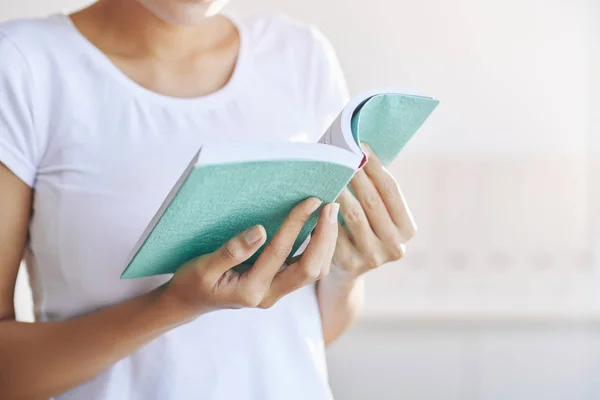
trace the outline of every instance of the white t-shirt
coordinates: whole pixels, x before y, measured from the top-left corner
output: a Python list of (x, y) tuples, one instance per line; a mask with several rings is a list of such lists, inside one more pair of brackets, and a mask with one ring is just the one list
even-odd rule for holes
[[(13, 21), (0, 25), (0, 161), (36, 191), (26, 260), (33, 292), (36, 318), (41, 322), (63, 320), (110, 306), (150, 291), (168, 280), (168, 276), (120, 281), (127, 257), (144, 229), (200, 144), (208, 138), (295, 141), (316, 141), (345, 104), (347, 93), (339, 66), (330, 45), (317, 30), (276, 15), (234, 20), (241, 34), (241, 53), (231, 81), (216, 93), (201, 98), (185, 99), (163, 96), (134, 83), (78, 32), (67, 16), (56, 15), (46, 19)], [(317, 400), (330, 398), (320, 318), (314, 285), (286, 297), (272, 309), (215, 312), (163, 335), (92, 380), (57, 398), (84, 400), (181, 400), (196, 399)]]

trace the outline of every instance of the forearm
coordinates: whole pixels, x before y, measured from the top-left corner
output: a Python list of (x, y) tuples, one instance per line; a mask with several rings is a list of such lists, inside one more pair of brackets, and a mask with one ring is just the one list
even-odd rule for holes
[(12, 321), (0, 321), (0, 394), (3, 399), (44, 399), (64, 392), (94, 377), (110, 366), (177, 325), (179, 323), (170, 312), (168, 305), (156, 291), (146, 295), (88, 315), (62, 322), (29, 324)]
[(319, 282), (317, 289), (317, 293), (321, 316), (325, 344), (329, 345), (340, 337), (357, 319), (364, 306), (365, 285), (363, 277), (351, 278), (333, 270), (331, 274)]

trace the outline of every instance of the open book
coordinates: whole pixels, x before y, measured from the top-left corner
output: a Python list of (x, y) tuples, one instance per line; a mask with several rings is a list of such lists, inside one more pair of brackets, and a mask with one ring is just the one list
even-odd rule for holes
[[(126, 279), (173, 273), (185, 262), (218, 249), (231, 238), (255, 225), (262, 224), (268, 234), (267, 244), (292, 209), (300, 202), (310, 197), (320, 198), (325, 204), (335, 201), (356, 173), (368, 161), (359, 143), (367, 143), (386, 165), (393, 161), (438, 105), (438, 101), (428, 97), (402, 93), (396, 90), (379, 90), (354, 97), (334, 121), (318, 143), (268, 142), (211, 142), (203, 145), (189, 164), (140, 238), (132, 252), (121, 278)], [(297, 239), (290, 257), (298, 256), (305, 246), (318, 220), (319, 210), (313, 214)], [(251, 266), (261, 252), (261, 248), (245, 265)]]

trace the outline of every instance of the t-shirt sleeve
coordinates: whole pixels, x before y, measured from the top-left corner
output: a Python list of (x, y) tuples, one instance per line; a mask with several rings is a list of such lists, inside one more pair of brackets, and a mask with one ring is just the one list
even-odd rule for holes
[(32, 188), (34, 184), (37, 167), (41, 153), (41, 138), (36, 135), (33, 114), (33, 77), (28, 63), (24, 55), (19, 49), (11, 38), (0, 32), (0, 161), (20, 179)]
[(309, 98), (314, 107), (314, 111), (318, 121), (320, 132), (324, 133), (325, 131), (342, 110), (349, 100), (349, 92), (345, 76), (342, 69), (339, 59), (330, 41), (324, 36), (320, 30), (312, 27), (312, 32), (314, 40), (314, 48), (313, 53), (311, 91)]

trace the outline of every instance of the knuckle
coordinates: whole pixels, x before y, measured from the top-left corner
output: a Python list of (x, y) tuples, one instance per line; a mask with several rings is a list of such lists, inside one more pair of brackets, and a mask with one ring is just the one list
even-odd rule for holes
[(267, 289), (270, 284), (261, 280), (256, 279), (247, 281), (244, 287), (245, 292), (260, 297), (261, 301), (267, 294)]
[(299, 270), (300, 279), (304, 282), (311, 282), (316, 281), (319, 277), (321, 272), (319, 268), (318, 270), (315, 265), (307, 264), (301, 266)]
[(276, 304), (276, 300), (274, 299), (270, 298), (262, 301), (258, 306), (258, 308), (266, 310), (271, 308)]
[(354, 225), (360, 225), (362, 222), (362, 217), (361, 213), (357, 207), (352, 207), (354, 208), (349, 209), (345, 217), (346, 221), (351, 224)]
[(204, 268), (203, 264), (197, 263), (193, 263), (195, 264), (190, 264), (190, 269), (191, 275), (189, 275), (196, 285), (198, 289), (202, 289), (214, 286), (214, 278), (207, 272), (207, 268)]
[(250, 291), (241, 295), (238, 301), (242, 306), (249, 308), (257, 308), (263, 299), (261, 294), (257, 292)]
[(369, 195), (365, 197), (364, 203), (364, 207), (369, 210), (375, 210), (379, 208), (380, 203), (380, 199), (378, 194), (369, 194)]
[(196, 273), (198, 285), (199, 285), (201, 289), (209, 288), (214, 286), (215, 283), (210, 275), (202, 271), (206, 269), (204, 269), (197, 268), (197, 272)]
[(404, 258), (406, 253), (406, 247), (404, 244), (397, 241), (393, 241), (388, 247), (388, 253), (391, 259), (390, 261), (396, 261), (400, 260)]
[(388, 198), (398, 194), (399, 192), (398, 187), (397, 185), (392, 183), (393, 182), (387, 182), (379, 186), (378, 189), (382, 196)]
[(223, 248), (220, 254), (220, 258), (225, 261), (230, 261), (239, 262), (243, 261), (244, 257), (244, 253), (240, 247), (236, 245), (235, 241), (229, 241)]
[(361, 270), (364, 264), (364, 262), (361, 258), (357, 257), (352, 257), (350, 261), (349, 261), (347, 265), (354, 271), (356, 271)]
[(329, 275), (330, 269), (328, 265), (326, 268), (322, 269), (318, 276), (318, 280), (319, 280), (323, 279)]
[(371, 270), (378, 268), (381, 264), (378, 258), (379, 257), (373, 256), (369, 257), (368, 257), (364, 260), (364, 264), (366, 269)]
[(292, 245), (284, 244), (286, 245), (278, 244), (280, 245), (276, 245), (273, 251), (274, 257), (277, 259), (282, 260), (286, 260), (292, 250)]
[(342, 265), (347, 268), (353, 271), (355, 271), (360, 270), (363, 266), (363, 261), (360, 257), (353, 255), (348, 257), (341, 259), (338, 260), (337, 264)]

